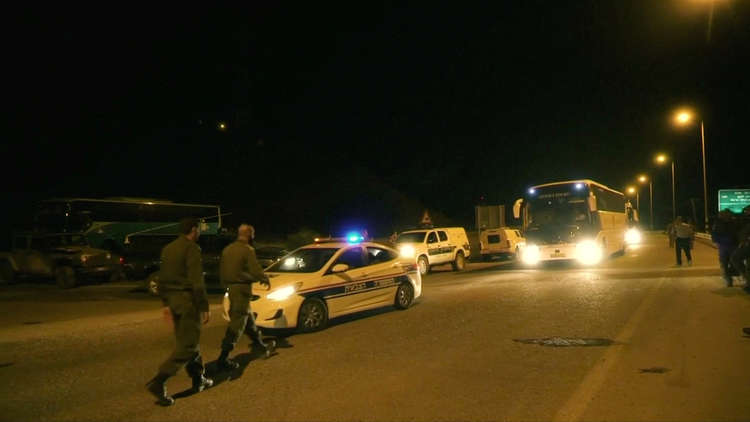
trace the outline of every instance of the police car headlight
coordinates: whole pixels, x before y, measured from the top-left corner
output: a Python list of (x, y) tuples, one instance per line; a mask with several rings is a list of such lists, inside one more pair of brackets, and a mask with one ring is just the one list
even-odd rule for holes
[(521, 251), (521, 256), (523, 264), (532, 265), (536, 265), (540, 260), (541, 254), (540, 256), (540, 251), (538, 246), (533, 244), (529, 244), (524, 247)]
[(286, 286), (278, 289), (268, 294), (266, 297), (271, 300), (276, 301), (282, 301), (287, 299), (297, 292), (298, 288), (302, 285), (302, 283), (298, 283), (292, 286)]
[(625, 236), (625, 240), (627, 244), (631, 245), (638, 244), (641, 242), (642, 238), (641, 232), (637, 229), (635, 228), (631, 228), (626, 231)]
[(597, 263), (602, 260), (603, 253), (602, 248), (596, 241), (592, 240), (584, 240), (576, 245), (576, 256), (578, 260), (582, 263), (586, 265), (592, 265)]
[(407, 245), (405, 245), (400, 247), (400, 254), (402, 257), (409, 258), (413, 258), (415, 254), (415, 250), (413, 246)]

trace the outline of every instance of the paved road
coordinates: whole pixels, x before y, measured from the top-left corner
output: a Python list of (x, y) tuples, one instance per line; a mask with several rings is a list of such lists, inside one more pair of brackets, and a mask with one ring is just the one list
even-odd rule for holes
[[(538, 270), (519, 269), (508, 263), (472, 264), (467, 272), (457, 273), (439, 269), (425, 278), (424, 297), (408, 311), (385, 309), (338, 321), (324, 332), (290, 336), (278, 355), (266, 360), (240, 350), (241, 370), (219, 376), (217, 386), (198, 395), (179, 398), (173, 408), (157, 408), (142, 386), (170, 351), (173, 339), (160, 317), (158, 301), (132, 289), (132, 284), (89, 286), (62, 292), (51, 286), (16, 285), (0, 288), (0, 377), (0, 420), (152, 421), (327, 420), (451, 420), (643, 420), (688, 421), (750, 419), (750, 339), (741, 335), (740, 327), (750, 325), (750, 296), (739, 287), (725, 288), (719, 276), (714, 249), (698, 243), (693, 267), (671, 268), (674, 259), (662, 235), (650, 235), (646, 244), (591, 270), (558, 265)], [(208, 361), (215, 360), (225, 325), (217, 313), (202, 335), (202, 348)], [(189, 379), (182, 374), (169, 381), (170, 392), (182, 392), (189, 387)]]

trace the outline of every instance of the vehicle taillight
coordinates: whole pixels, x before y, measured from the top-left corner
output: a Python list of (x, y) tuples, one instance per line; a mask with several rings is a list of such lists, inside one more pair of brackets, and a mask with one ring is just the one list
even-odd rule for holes
[(124, 265), (125, 261), (124, 257), (120, 257), (119, 259), (119, 263), (120, 265)]

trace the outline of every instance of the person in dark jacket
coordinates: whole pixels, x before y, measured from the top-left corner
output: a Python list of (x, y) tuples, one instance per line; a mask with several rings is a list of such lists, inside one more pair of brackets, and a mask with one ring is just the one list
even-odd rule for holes
[(184, 366), (192, 379), (193, 392), (199, 392), (213, 385), (213, 380), (204, 376), (205, 370), (199, 348), (201, 324), (207, 324), (210, 317), (209, 309), (203, 274), (200, 248), (196, 242), (200, 233), (197, 219), (187, 218), (180, 222), (181, 235), (162, 249), (159, 290), (164, 307), (165, 315), (171, 319), (176, 340), (175, 350), (167, 360), (160, 366), (158, 374), (147, 384), (149, 390), (157, 399), (157, 404), (168, 406), (174, 404), (174, 399), (167, 394), (166, 380), (174, 375)]
[(744, 260), (750, 259), (750, 205), (744, 208), (741, 219), (741, 225), (739, 229), (737, 239), (738, 245), (731, 257), (731, 263), (740, 276), (744, 281), (746, 290), (750, 288), (748, 285), (749, 280), (748, 269)]
[(730, 268), (730, 259), (737, 246), (736, 229), (735, 217), (731, 211), (727, 209), (720, 212), (717, 220), (712, 228), (711, 237), (712, 241), (717, 245), (719, 257), (719, 261), (723, 277), (728, 287), (732, 287), (733, 283), (732, 274), (733, 268)]

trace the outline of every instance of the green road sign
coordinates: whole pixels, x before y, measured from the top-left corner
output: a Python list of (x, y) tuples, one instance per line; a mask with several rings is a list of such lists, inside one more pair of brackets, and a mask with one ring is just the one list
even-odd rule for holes
[(744, 207), (750, 205), (750, 189), (721, 189), (718, 194), (718, 210), (721, 211), (725, 209), (728, 209), (736, 213), (740, 213)]

